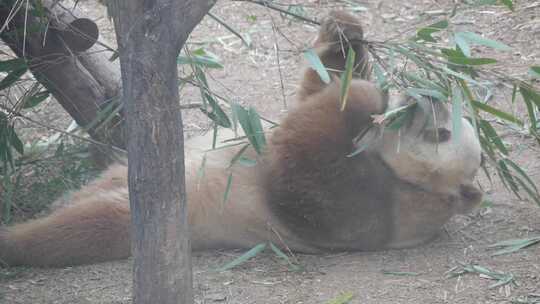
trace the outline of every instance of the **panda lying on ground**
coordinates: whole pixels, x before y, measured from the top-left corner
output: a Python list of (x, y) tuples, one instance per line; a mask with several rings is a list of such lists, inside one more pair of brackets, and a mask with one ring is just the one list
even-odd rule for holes
[[(413, 246), (432, 239), (452, 215), (469, 211), (481, 201), (482, 193), (473, 186), (473, 180), (480, 165), (481, 149), (472, 127), (464, 118), (460, 134), (451, 134), (451, 115), (443, 103), (433, 103), (437, 121), (426, 123), (426, 116), (418, 106), (413, 119), (399, 131), (386, 129), (362, 152), (354, 156), (349, 156), (362, 142), (357, 136), (369, 127), (375, 128), (372, 116), (401, 105), (407, 100), (390, 101), (367, 79), (369, 74), (366, 49), (362, 44), (363, 32), (358, 20), (343, 12), (333, 12), (322, 25), (314, 46), (326, 67), (332, 71), (345, 69), (344, 51), (351, 45), (357, 53), (356, 77), (352, 80), (346, 108), (340, 111), (340, 82), (336, 76), (330, 84), (322, 83), (316, 71), (307, 68), (298, 93), (298, 104), (272, 133), (265, 151), (260, 155), (249, 149), (244, 154), (258, 162), (255, 166), (232, 166), (233, 180), (227, 204), (222, 204), (230, 161), (240, 148), (221, 149), (207, 153), (204, 176), (198, 179), (197, 171), (211, 139), (210, 135), (192, 139), (186, 143), (186, 180), (192, 248), (196, 250), (219, 248), (249, 248), (260, 242), (268, 241), (287, 246), (294, 251), (308, 253), (343, 250), (372, 250)], [(102, 176), (72, 195), (72, 203), (43, 218), (0, 229), (0, 259), (3, 265), (60, 266), (92, 263), (129, 257), (130, 253), (130, 215), (127, 184), (127, 167), (116, 164), (106, 170)], [(232, 132), (222, 131), (222, 138), (232, 138)]]

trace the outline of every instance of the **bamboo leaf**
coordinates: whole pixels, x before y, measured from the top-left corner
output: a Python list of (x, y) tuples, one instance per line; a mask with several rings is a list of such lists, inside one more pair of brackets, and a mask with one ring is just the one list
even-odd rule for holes
[(248, 158), (244, 156), (242, 156), (238, 159), (238, 163), (243, 166), (248, 167), (252, 167), (256, 165), (257, 163), (257, 161), (253, 159)]
[(219, 62), (219, 58), (216, 55), (201, 48), (192, 52), (191, 56), (186, 56), (182, 55), (178, 56), (177, 60), (177, 64), (184, 65), (195, 65), (201, 67), (213, 68), (222, 69), (223, 65)]
[(460, 142), (461, 131), (462, 127), (462, 113), (463, 97), (463, 93), (457, 87), (453, 87), (452, 90), (452, 134), (455, 136), (451, 136), (456, 144)]
[(309, 49), (304, 52), (304, 56), (310, 65), (318, 74), (321, 79), (324, 83), (329, 84), (330, 82), (330, 76), (327, 70), (324, 65), (320, 59), (320, 58), (313, 49)]
[[(540, 207), (540, 197), (538, 193), (538, 192), (533, 189), (520, 178), (521, 177), (516, 176), (515, 179), (525, 191), (529, 196), (529, 197), (535, 201), (535, 203), (539, 205)], [(520, 196), (517, 192), (516, 195), (519, 199), (520, 197)]]
[(266, 248), (267, 244), (265, 243), (260, 243), (232, 261), (228, 263), (222, 267), (217, 270), (220, 271), (224, 271), (229, 270), (244, 263), (250, 259), (256, 256)]
[(500, 0), (502, 4), (503, 4), (508, 7), (511, 11), (514, 11), (513, 0)]
[(11, 145), (20, 155), (23, 155), (24, 153), (24, 145), (16, 133), (14, 128), (11, 126), (9, 126), (7, 130), (8, 138)]
[(444, 20), (437, 22), (421, 29), (417, 31), (416, 40), (423, 40), (427, 42), (436, 42), (437, 40), (432, 35), (432, 34), (440, 31), (447, 28), (448, 26), (448, 22), (447, 20)]
[(203, 108), (199, 109), (204, 113), (213, 121), (218, 125), (227, 128), (231, 128), (232, 126), (231, 122), (228, 117), (227, 115), (218, 103), (208, 92), (204, 92), (203, 94), (203, 98), (205, 98), (212, 110), (213, 111), (209, 112), (205, 109)]
[(225, 206), (229, 198), (231, 187), (233, 178), (233, 174), (231, 171), (228, 176), (225, 191), (223, 197), (222, 206)]
[(519, 190), (519, 186), (517, 185), (515, 180), (505, 162), (501, 158), (497, 163), (499, 167), (499, 173), (501, 177), (510, 188), (517, 196), (521, 198), (521, 197), (518, 192)]
[(287, 255), (280, 249), (272, 243), (270, 243), (270, 247), (275, 254), (286, 262), (291, 270), (296, 271), (302, 270), (301, 269), (301, 267), (292, 262), (288, 255)]
[(399, 115), (388, 124), (387, 128), (395, 131), (401, 128), (406, 122), (411, 120), (414, 116), (414, 111), (415, 111), (414, 107), (412, 107), (407, 109), (404, 113), (400, 113)]
[(251, 106), (248, 110), (249, 117), (251, 126), (253, 133), (254, 138), (257, 143), (257, 144), (261, 151), (262, 153), (262, 151), (266, 145), (266, 141), (265, 134), (260, 117), (257, 111), (252, 107)]
[(243, 154), (249, 146), (249, 144), (246, 144), (236, 153), (235, 154), (231, 160), (228, 168), (230, 168), (241, 158)]
[(207, 157), (206, 153), (204, 153), (202, 158), (201, 163), (197, 171), (197, 184), (198, 186), (205, 175), (206, 162), (207, 158)]
[(510, 114), (490, 106), (487, 104), (476, 101), (472, 101), (471, 103), (475, 108), (483, 111), (493, 115), (503, 120), (518, 124), (519, 125), (523, 125), (523, 122), (514, 116)]
[(519, 166), (516, 163), (509, 159), (506, 159), (506, 163), (510, 165), (515, 171), (525, 179), (534, 190), (538, 196), (538, 190), (535, 184), (525, 171)]
[(23, 100), (23, 104), (22, 108), (25, 109), (31, 108), (36, 106), (45, 100), (51, 95), (48, 91), (41, 91), (27, 97)]
[(416, 74), (411, 73), (407, 72), (403, 72), (402, 75), (410, 81), (412, 81), (415, 85), (419, 85), (424, 88), (432, 89), (440, 92), (446, 96), (448, 95), (448, 91), (441, 85), (431, 80), (425, 78)]
[(13, 59), (2, 61), (0, 61), (0, 72), (7, 72), (27, 68), (27, 65), (25, 60), (21, 58), (16, 58), (18, 59)]
[(529, 69), (529, 74), (534, 78), (540, 79), (540, 66), (531, 66)]
[(412, 97), (413, 97), (418, 100), (422, 100), (422, 98), (418, 96), (425, 96), (432, 97), (441, 101), (445, 101), (449, 98), (448, 97), (444, 95), (444, 94), (437, 90), (430, 89), (412, 88), (407, 88), (406, 93)]
[(460, 65), (464, 65), (473, 66), (480, 65), (493, 64), (497, 62), (497, 60), (490, 58), (478, 58), (458, 57), (448, 57), (448, 59), (451, 63)]
[(477, 86), (482, 86), (482, 84), (468, 76), (462, 73), (457, 72), (450, 69), (446, 67), (441, 67), (443, 71), (461, 80), (463, 80), (470, 84), (479, 85)]
[(352, 292), (346, 292), (342, 294), (326, 303), (327, 304), (346, 304), (350, 302), (353, 299), (354, 295)]
[(410, 272), (392, 271), (385, 271), (387, 270), (383, 271), (383, 274), (387, 275), (404, 276), (417, 276), (420, 274), (416, 272)]
[(261, 154), (266, 144), (264, 132), (260, 118), (258, 114), (254, 108), (250, 108), (247, 110), (239, 104), (233, 104), (232, 109), (234, 114), (241, 126), (247, 138), (258, 154)]
[(540, 236), (530, 238), (522, 239), (513, 239), (500, 242), (488, 246), (492, 248), (503, 247), (503, 248), (491, 254), (491, 256), (495, 256), (508, 254), (513, 253), (520, 250), (536, 244), (540, 243)]
[(341, 84), (340, 97), (341, 111), (344, 111), (346, 107), (350, 86), (352, 79), (352, 75), (354, 67), (355, 60), (356, 54), (352, 47), (349, 47), (346, 60), (345, 70), (341, 77)]
[(12, 85), (17, 81), (25, 74), (28, 69), (27, 65), (24, 66), (16, 69), (8, 73), (8, 75), (0, 81), (0, 91)]
[(491, 125), (488, 121), (484, 120), (480, 120), (480, 127), (486, 136), (488, 140), (492, 142), (497, 148), (499, 150), (505, 155), (509, 155), (509, 152), (494, 128)]
[(535, 108), (535, 104), (532, 96), (530, 90), (523, 85), (520, 85), (519, 88), (520, 93), (527, 108), (529, 118), (530, 122), (530, 129), (534, 135), (537, 133), (537, 121)]
[(498, 41), (493, 40), (486, 38), (483, 37), (473, 32), (459, 32), (455, 34), (458, 35), (470, 43), (476, 44), (484, 46), (503, 51), (508, 51), (512, 49), (507, 45)]
[(465, 56), (470, 57), (471, 55), (471, 49), (469, 44), (466, 39), (465, 39), (461, 36), (456, 34), (455, 36), (454, 34), (454, 39), (456, 44), (463, 53)]
[(536, 92), (533, 88), (529, 87), (525, 84), (523, 84), (520, 86), (520, 90), (521, 92), (523, 97), (528, 99), (531, 100), (540, 110), (540, 93)]

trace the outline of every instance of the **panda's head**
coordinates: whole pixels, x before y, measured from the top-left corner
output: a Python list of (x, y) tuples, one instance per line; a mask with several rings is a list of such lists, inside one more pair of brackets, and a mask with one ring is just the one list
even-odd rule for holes
[[(399, 179), (418, 186), (428, 191), (443, 194), (455, 194), (467, 206), (476, 206), (481, 200), (481, 192), (473, 186), (474, 179), (481, 164), (481, 146), (474, 129), (467, 119), (462, 118), (460, 123), (454, 126), (452, 114), (444, 102), (426, 100), (425, 104), (421, 106), (417, 104), (411, 107), (409, 116), (399, 129), (379, 126), (373, 146), (368, 149), (380, 155), (381, 159), (390, 167)], [(403, 96), (390, 99), (387, 112), (412, 102), (411, 100)], [(460, 212), (469, 212), (468, 208), (458, 208)]]

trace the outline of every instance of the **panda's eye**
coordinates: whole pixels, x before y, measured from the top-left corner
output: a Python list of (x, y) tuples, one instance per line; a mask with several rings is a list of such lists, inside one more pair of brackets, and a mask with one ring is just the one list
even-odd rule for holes
[(448, 141), (451, 137), (451, 131), (445, 128), (439, 127), (441, 128), (433, 129), (428, 129), (424, 131), (423, 137), (425, 141), (433, 143), (443, 143)]

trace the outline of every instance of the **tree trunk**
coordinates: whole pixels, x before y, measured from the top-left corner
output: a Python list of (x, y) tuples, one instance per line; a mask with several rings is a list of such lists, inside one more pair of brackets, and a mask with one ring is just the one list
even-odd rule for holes
[[(41, 0), (45, 9), (45, 15), (41, 18), (31, 13), (27, 14), (25, 3), (17, 12), (9, 22), (7, 29), (0, 33), (0, 38), (14, 51), (17, 56), (28, 60), (30, 69), (35, 76), (52, 94), (61, 105), (80, 126), (86, 127), (98, 117), (98, 113), (111, 101), (118, 98), (121, 86), (120, 70), (118, 62), (109, 62), (110, 52), (103, 52), (104, 47), (93, 45), (98, 36), (97, 28), (92, 21), (75, 17), (73, 13), (59, 5), (56, 0)], [(113, 121), (109, 126), (98, 129), (93, 127), (88, 130), (91, 137), (97, 140), (115, 144), (120, 147), (125, 146), (122, 126), (112, 129), (112, 125), (118, 126), (117, 121)], [(0, 6), (0, 25), (4, 25), (11, 11), (12, 5)], [(34, 7), (30, 4), (30, 11)]]
[(182, 120), (179, 99), (176, 59), (189, 34), (213, 5), (215, 1), (199, 0), (117, 0), (108, 4), (115, 21), (123, 84), (123, 99), (128, 130), (129, 186), (132, 218), (134, 269), (134, 304), (151, 303), (168, 304), (193, 303), (191, 257), (185, 193)]

